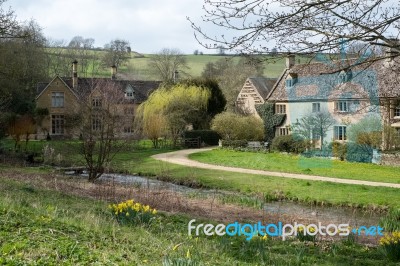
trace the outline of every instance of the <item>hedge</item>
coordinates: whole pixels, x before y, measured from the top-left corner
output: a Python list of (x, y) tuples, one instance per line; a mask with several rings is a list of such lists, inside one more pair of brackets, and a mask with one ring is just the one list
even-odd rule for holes
[(184, 138), (196, 138), (200, 137), (201, 141), (208, 145), (213, 146), (218, 145), (219, 139), (221, 139), (221, 137), (216, 131), (210, 130), (192, 130), (190, 131), (185, 131), (184, 134)]

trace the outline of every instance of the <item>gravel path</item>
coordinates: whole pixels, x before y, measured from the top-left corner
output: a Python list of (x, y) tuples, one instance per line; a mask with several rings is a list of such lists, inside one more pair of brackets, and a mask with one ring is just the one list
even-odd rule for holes
[(248, 174), (252, 174), (268, 176), (273, 176), (277, 177), (297, 179), (317, 181), (321, 181), (337, 183), (359, 185), (383, 187), (400, 188), (400, 184), (389, 183), (346, 179), (309, 175), (289, 173), (276, 172), (250, 169), (231, 167), (216, 165), (209, 164), (203, 163), (189, 159), (188, 156), (190, 154), (205, 151), (211, 150), (214, 148), (204, 148), (202, 149), (188, 149), (165, 153), (153, 155), (152, 158), (163, 161), (176, 164), (198, 168), (218, 170), (234, 172)]

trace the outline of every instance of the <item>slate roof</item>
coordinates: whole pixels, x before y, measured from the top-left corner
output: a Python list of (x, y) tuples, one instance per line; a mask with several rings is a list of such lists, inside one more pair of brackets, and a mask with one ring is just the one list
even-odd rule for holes
[[(267, 101), (308, 101), (338, 99), (348, 98), (357, 99), (378, 99), (384, 97), (400, 97), (400, 64), (392, 63), (389, 64), (387, 60), (382, 60), (369, 63), (360, 63), (354, 60), (339, 61), (324, 63), (312, 63), (295, 65), (289, 69), (285, 69), (267, 97)], [(295, 78), (294, 86), (286, 85), (287, 80), (291, 76)], [(342, 80), (345, 75), (346, 80)]]
[[(157, 89), (161, 83), (161, 81), (151, 81), (129, 80), (112, 80), (109, 78), (78, 78), (78, 84), (76, 88), (73, 88), (72, 81), (72, 77), (60, 77), (72, 91), (77, 95), (87, 95), (94, 88), (93, 84), (100, 82), (111, 82), (120, 88), (124, 93), (129, 84), (133, 88), (134, 92), (134, 103), (140, 103), (146, 101), (151, 92)], [(37, 95), (40, 95), (42, 91), (46, 88), (49, 83), (41, 82), (37, 84)]]
[(266, 98), (273, 87), (277, 79), (260, 77), (248, 77), (249, 81), (253, 84), (255, 88), (264, 100)]

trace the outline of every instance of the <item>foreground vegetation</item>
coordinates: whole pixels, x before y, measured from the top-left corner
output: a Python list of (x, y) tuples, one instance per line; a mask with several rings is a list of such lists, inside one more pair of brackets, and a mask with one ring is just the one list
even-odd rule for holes
[(306, 174), (323, 176), (340, 178), (392, 183), (400, 183), (399, 168), (397, 167), (384, 166), (372, 164), (347, 162), (320, 158), (307, 158), (300, 155), (277, 153), (244, 152), (224, 149), (217, 149), (210, 151), (191, 154), (189, 158), (206, 163), (243, 168), (292, 173)]
[[(183, 216), (178, 214), (157, 213), (154, 221), (149, 224), (126, 225), (117, 223), (106, 202), (61, 193), (57, 190), (41, 188), (28, 180), (13, 180), (0, 174), (0, 264), (11, 265), (27, 264), (32, 265), (42, 264), (50, 265), (58, 263), (80, 265), (88, 264), (149, 265), (266, 265), (287, 265), (291, 264), (318, 265), (356, 265), (361, 263), (365, 265), (392, 265), (387, 260), (379, 248), (362, 246), (350, 241), (332, 243), (322, 242), (313, 243), (291, 240), (283, 242), (279, 239), (264, 239), (258, 238), (248, 241), (240, 237), (188, 237), (187, 232), (187, 223), (192, 217)], [(35, 176), (40, 175), (39, 171), (35, 171)]]

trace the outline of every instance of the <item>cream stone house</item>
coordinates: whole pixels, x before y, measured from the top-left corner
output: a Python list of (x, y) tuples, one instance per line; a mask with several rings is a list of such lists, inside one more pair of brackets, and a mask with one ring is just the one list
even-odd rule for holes
[(292, 55), (286, 58), (286, 67), (264, 101), (275, 103), (275, 113), (286, 114), (286, 119), (280, 126), (276, 127), (275, 136), (291, 134), (291, 128), (304, 117), (312, 113), (323, 112), (330, 114), (335, 121), (327, 131), (325, 139), (326, 142), (337, 141), (342, 142), (347, 141), (347, 130), (349, 126), (356, 123), (368, 115), (378, 115), (382, 120), (382, 124), (388, 125), (394, 128), (400, 136), (400, 65), (395, 59), (391, 57), (370, 63), (365, 63), (355, 59), (349, 60), (303, 64), (295, 65), (295, 57)]

